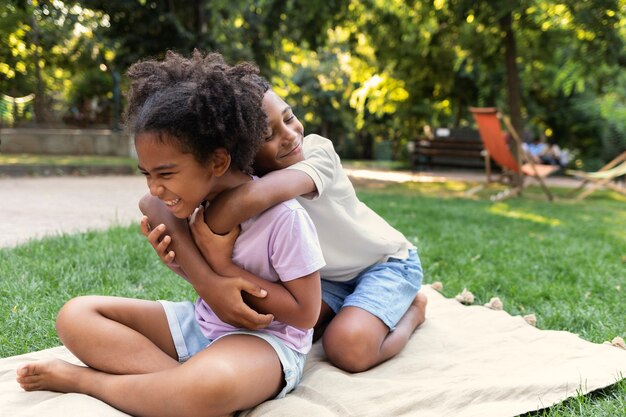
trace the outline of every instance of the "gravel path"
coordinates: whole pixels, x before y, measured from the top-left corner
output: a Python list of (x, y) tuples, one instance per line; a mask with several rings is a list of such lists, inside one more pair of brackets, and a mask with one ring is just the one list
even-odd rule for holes
[(140, 176), (69, 177), (4, 178), (0, 178), (0, 247), (10, 247), (32, 239), (50, 235), (81, 232), (94, 229), (104, 229), (114, 224), (125, 225), (139, 222), (140, 214), (137, 204), (140, 197), (147, 192), (145, 179)]
[[(138, 224), (141, 214), (137, 207), (137, 203), (140, 197), (148, 191), (143, 176), (130, 175), (128, 176), (95, 176), (79, 177), (71, 176), (0, 178), (0, 247), (11, 247), (35, 238), (66, 233), (73, 233), (96, 229), (104, 229), (112, 225), (121, 225)], [(407, 181), (438, 182), (448, 179), (484, 181), (484, 174), (477, 172), (466, 173), (458, 172), (421, 173), (376, 171), (346, 167), (348, 174), (356, 181), (388, 181), (403, 182)], [(572, 186), (578, 183), (570, 178), (554, 177), (549, 179), (549, 185)]]

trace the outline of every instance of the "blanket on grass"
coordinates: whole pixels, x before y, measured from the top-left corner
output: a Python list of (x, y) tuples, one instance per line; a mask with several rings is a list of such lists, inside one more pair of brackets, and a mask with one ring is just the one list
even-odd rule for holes
[[(298, 388), (284, 399), (268, 401), (252, 409), (237, 413), (239, 417), (284, 416), (298, 415), (319, 417), (372, 416), (438, 416), (513, 416), (547, 407), (571, 397), (609, 386), (626, 377), (626, 351), (612, 345), (590, 343), (569, 332), (540, 330), (526, 323), (525, 319), (481, 306), (465, 306), (453, 299), (447, 299), (427, 285), (424, 290), (429, 299), (426, 322), (416, 331), (404, 351), (395, 358), (369, 371), (352, 375), (339, 370), (327, 363), (320, 343), (315, 344), (306, 364), (304, 377)], [(21, 362), (56, 357), (79, 363), (63, 346), (0, 360), (0, 409), (3, 416), (64, 417), (83, 416), (118, 417), (126, 415), (100, 401), (85, 395), (22, 391), (15, 381), (15, 370)]]

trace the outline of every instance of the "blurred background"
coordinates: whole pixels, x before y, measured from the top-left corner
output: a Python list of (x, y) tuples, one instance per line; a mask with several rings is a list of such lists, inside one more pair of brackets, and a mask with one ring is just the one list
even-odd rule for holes
[(318, 133), (332, 139), (343, 158), (407, 161), (407, 145), (439, 127), (453, 128), (474, 127), (468, 106), (496, 106), (511, 117), (513, 125), (528, 136), (556, 144), (573, 152), (572, 165), (594, 170), (626, 148), (626, 0), (498, 0), (488, 1), (450, 0), (419, 1), (401, 0), (194, 0), (184, 1), (162, 0), (0, 1), (0, 127), (6, 129), (63, 128), (120, 130), (124, 102), (125, 72), (131, 63), (146, 57), (162, 57), (168, 48), (186, 54), (195, 49), (221, 52), (230, 64), (251, 59), (272, 83), (276, 91), (292, 105), (308, 133)]

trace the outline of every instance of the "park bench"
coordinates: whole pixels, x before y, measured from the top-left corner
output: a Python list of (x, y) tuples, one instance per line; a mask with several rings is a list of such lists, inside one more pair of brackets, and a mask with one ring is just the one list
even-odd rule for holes
[(437, 166), (468, 168), (485, 168), (484, 148), (483, 144), (477, 131), (469, 128), (456, 128), (452, 129), (444, 128), (436, 128), (432, 139), (426, 138), (420, 138), (409, 143), (408, 149), (410, 157), (411, 166), (413, 170), (419, 171)]

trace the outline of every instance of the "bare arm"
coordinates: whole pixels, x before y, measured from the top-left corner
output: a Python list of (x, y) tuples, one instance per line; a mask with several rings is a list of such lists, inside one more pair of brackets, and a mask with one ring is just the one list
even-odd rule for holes
[[(242, 290), (250, 294), (250, 299), (265, 296), (266, 292), (263, 288), (237, 275), (229, 277), (220, 276), (215, 273), (204, 258), (193, 240), (187, 221), (173, 216), (159, 199), (148, 194), (142, 198), (139, 205), (141, 210), (153, 224), (159, 225), (147, 236), (150, 242), (164, 262), (171, 262), (175, 260), (181, 271), (175, 271), (189, 281), (200, 297), (205, 300), (218, 316), (222, 320), (234, 326), (255, 329), (266, 327), (273, 319), (272, 315), (258, 313), (245, 304), (242, 297)], [(167, 232), (169, 237), (160, 237)], [(171, 242), (162, 242), (167, 238)]]
[(178, 275), (182, 277), (186, 280), (188, 279), (185, 273), (175, 260), (175, 252), (170, 249), (171, 237), (166, 232), (166, 228), (164, 224), (159, 224), (156, 228), (152, 229), (148, 217), (144, 215), (141, 220), (140, 225), (141, 233), (146, 237), (161, 260), (165, 265)]
[(267, 296), (263, 298), (252, 297), (244, 294), (245, 301), (256, 310), (263, 313), (271, 313), (278, 320), (284, 323), (301, 328), (310, 328), (314, 326), (318, 318), (321, 305), (321, 288), (319, 271), (300, 278), (284, 282), (270, 282), (246, 271), (232, 262), (232, 249), (238, 234), (238, 228), (225, 235), (214, 234), (205, 223), (203, 210), (199, 207), (191, 218), (190, 226), (194, 240), (203, 255), (218, 274), (226, 276), (240, 276), (254, 284), (267, 290)]
[(244, 221), (282, 202), (304, 195), (316, 192), (316, 186), (312, 179), (304, 172), (293, 169), (285, 169), (269, 173), (255, 181), (251, 181), (222, 193), (212, 201), (207, 210), (205, 218), (210, 229), (217, 234), (226, 234)]
[(258, 285), (264, 285), (268, 292), (266, 298), (260, 298), (244, 295), (245, 301), (255, 309), (260, 312), (273, 315), (276, 320), (295, 327), (306, 329), (314, 327), (319, 317), (321, 305), (321, 285), (319, 271), (293, 280), (280, 283), (273, 283), (259, 278), (231, 263), (229, 267), (219, 270), (226, 276), (241, 276)]

